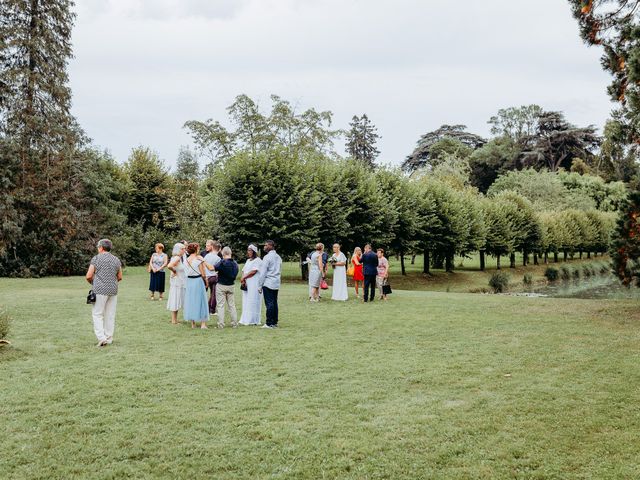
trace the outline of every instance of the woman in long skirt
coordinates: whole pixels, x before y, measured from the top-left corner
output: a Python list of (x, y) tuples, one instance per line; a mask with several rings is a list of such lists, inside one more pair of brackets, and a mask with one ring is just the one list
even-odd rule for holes
[(207, 329), (207, 322), (209, 318), (209, 311), (206, 293), (205, 284), (206, 278), (205, 274), (204, 259), (198, 254), (199, 246), (197, 243), (190, 243), (187, 247), (187, 256), (185, 268), (187, 278), (186, 282), (185, 303), (183, 313), (184, 320), (191, 322), (192, 328), (195, 328), (196, 321), (200, 323), (202, 329)]
[(347, 257), (340, 251), (340, 244), (333, 244), (333, 254), (330, 260), (334, 270), (333, 277), (332, 300), (340, 301), (344, 301), (348, 300), (348, 292), (346, 270)]
[(178, 324), (178, 311), (183, 308), (185, 296), (186, 279), (185, 272), (185, 266), (183, 262), (183, 255), (186, 249), (182, 243), (176, 243), (172, 252), (172, 257), (167, 267), (171, 271), (170, 282), (170, 286), (167, 305), (167, 310), (171, 311), (172, 317), (171, 323), (175, 325)]
[(151, 256), (148, 267), (148, 270), (150, 274), (150, 283), (149, 290), (151, 294), (150, 299), (155, 301), (155, 292), (159, 292), (159, 299), (162, 300), (165, 289), (165, 274), (164, 270), (167, 265), (169, 260), (167, 255), (164, 252), (164, 245), (158, 242), (155, 246), (155, 253)]
[(324, 246), (322, 243), (316, 244), (316, 250), (313, 252), (309, 261), (309, 272), (310, 302), (319, 302), (320, 288), (324, 272), (324, 265), (322, 259), (322, 257)]
[(247, 260), (243, 268), (241, 281), (242, 289), (242, 315), (239, 323), (242, 325), (260, 325), (261, 321), (261, 294), (259, 284), (259, 276), (262, 265), (262, 261), (258, 255), (258, 248), (254, 245), (250, 245), (247, 252)]

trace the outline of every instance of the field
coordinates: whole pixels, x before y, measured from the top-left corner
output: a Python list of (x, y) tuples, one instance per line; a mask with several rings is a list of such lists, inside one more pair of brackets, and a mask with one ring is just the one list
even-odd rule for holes
[[(281, 291), (281, 328), (275, 331), (247, 328), (203, 331), (171, 325), (164, 304), (147, 300), (147, 275), (141, 268), (130, 268), (121, 286), (115, 344), (102, 350), (95, 347), (89, 308), (84, 302), (87, 287), (82, 278), (0, 279), (0, 303), (13, 314), (11, 346), (0, 348), (1, 396), (0, 477), (9, 479), (72, 478), (361, 479), (476, 478), (601, 479), (640, 478), (640, 368), (640, 310), (637, 302), (532, 298), (454, 293), (462, 283), (449, 282), (449, 291), (396, 290), (389, 303), (307, 303), (307, 286), (287, 282)], [(446, 282), (435, 282), (437, 290), (446, 290)]]

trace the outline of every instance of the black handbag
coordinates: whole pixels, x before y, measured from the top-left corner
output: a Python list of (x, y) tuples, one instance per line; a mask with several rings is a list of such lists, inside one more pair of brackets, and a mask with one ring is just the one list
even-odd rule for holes
[(387, 283), (385, 283), (382, 287), (382, 291), (383, 295), (388, 295), (392, 293), (392, 291), (391, 286)]
[(89, 304), (95, 304), (96, 302), (96, 296), (95, 292), (91, 289), (88, 294), (87, 296), (86, 303)]

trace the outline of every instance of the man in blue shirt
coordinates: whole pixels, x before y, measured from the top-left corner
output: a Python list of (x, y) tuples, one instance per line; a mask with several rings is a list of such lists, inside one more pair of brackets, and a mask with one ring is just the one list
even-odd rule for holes
[(281, 283), (281, 268), (282, 260), (275, 250), (275, 243), (271, 240), (266, 240), (264, 248), (267, 253), (263, 258), (263, 264), (259, 284), (263, 294), (266, 308), (266, 323), (262, 328), (277, 328), (278, 324), (278, 293)]
[(368, 301), (373, 302), (375, 297), (376, 285), (376, 280), (378, 264), (378, 258), (377, 254), (373, 252), (370, 244), (366, 244), (364, 248), (364, 254), (362, 255), (361, 262), (363, 264), (364, 284), (364, 302)]

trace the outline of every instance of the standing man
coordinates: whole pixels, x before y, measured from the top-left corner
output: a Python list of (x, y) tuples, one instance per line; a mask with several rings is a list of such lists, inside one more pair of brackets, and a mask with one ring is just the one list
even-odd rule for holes
[(281, 283), (281, 268), (282, 260), (275, 250), (275, 244), (273, 240), (266, 240), (264, 249), (267, 253), (263, 258), (263, 266), (259, 284), (263, 294), (266, 308), (266, 323), (262, 328), (278, 328), (278, 293)]
[(113, 340), (117, 302), (118, 284), (122, 279), (122, 265), (120, 260), (110, 253), (113, 243), (107, 239), (102, 239), (97, 243), (98, 254), (92, 258), (85, 279), (92, 285), (96, 300), (92, 309), (92, 314), (95, 334), (99, 342), (97, 347), (102, 347), (112, 344)]
[(219, 263), (217, 267), (218, 277), (218, 282), (216, 290), (218, 315), (218, 328), (224, 328), (225, 322), (225, 305), (228, 306), (231, 319), (231, 324), (232, 328), (237, 328), (238, 324), (237, 313), (234, 295), (234, 283), (239, 271), (238, 264), (232, 258), (232, 250), (227, 246), (222, 249), (223, 258)]
[(364, 303), (368, 301), (373, 302), (375, 297), (376, 283), (376, 276), (377, 278), (379, 260), (377, 255), (373, 252), (370, 244), (366, 244), (364, 248), (364, 254), (362, 255), (361, 262), (363, 264), (364, 284)]
[(219, 253), (221, 245), (217, 241), (207, 240), (205, 249), (206, 253), (204, 257), (207, 286), (210, 291), (210, 297), (208, 302), (210, 315), (216, 315), (217, 300), (216, 293), (216, 286), (218, 282), (218, 275), (215, 269), (217, 267), (221, 260)]

